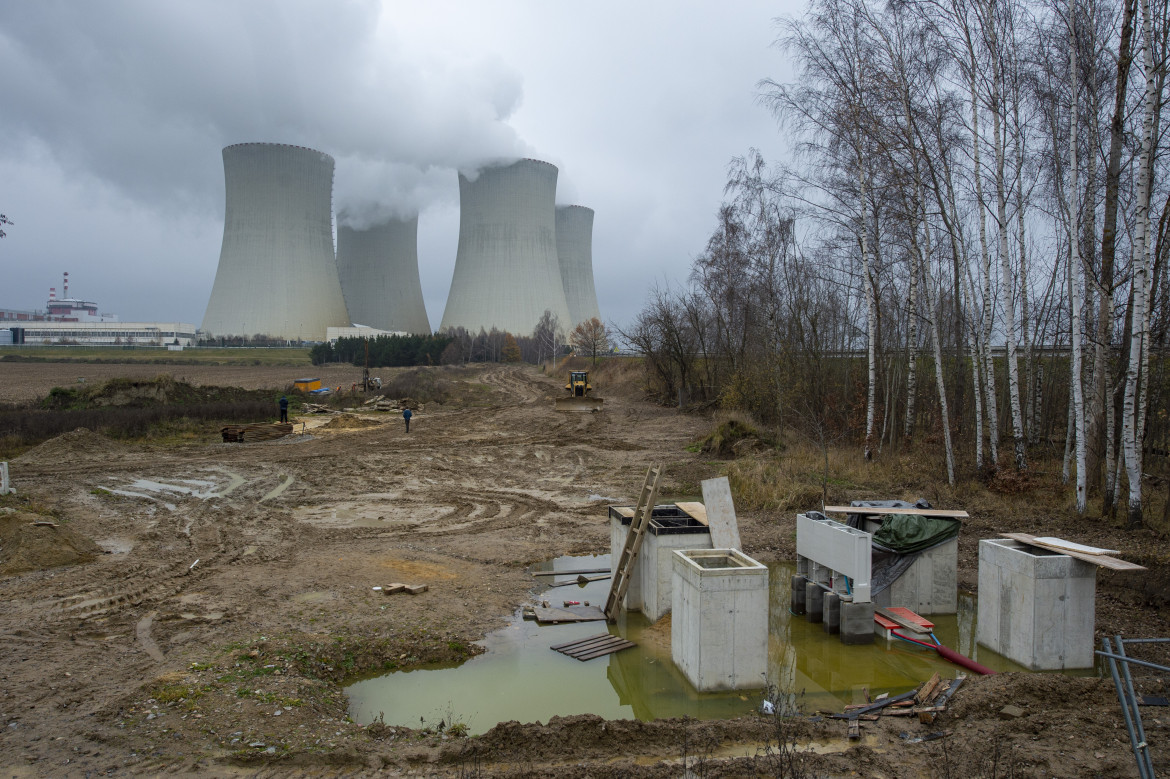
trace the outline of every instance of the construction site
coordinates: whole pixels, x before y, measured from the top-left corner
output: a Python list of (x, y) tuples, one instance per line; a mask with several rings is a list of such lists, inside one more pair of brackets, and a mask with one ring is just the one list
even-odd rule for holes
[[(810, 467), (779, 444), (714, 451), (703, 444), (720, 419), (645, 402), (636, 378), (490, 364), (430, 370), (449, 388), (442, 403), (355, 393), (351, 400), (297, 404), (288, 425), (235, 425), (192, 440), (117, 441), (82, 428), (51, 439), (7, 461), (0, 503), (1, 766), (12, 776), (181, 775), (589, 776), (1146, 777), (1166, 768), (1168, 621), (1169, 568), (1153, 535), (1079, 523), (1018, 492), (947, 488), (903, 466), (897, 477), (874, 485), (852, 478), (793, 498), (801, 507), (759, 508), (741, 493), (733, 463), (772, 458), (794, 469)], [(11, 400), (32, 400), (76, 379), (78, 365), (5, 364)], [(213, 381), (254, 388), (293, 386), (287, 367), (215, 368)], [(360, 368), (323, 365), (318, 382), (341, 390), (361, 381)]]

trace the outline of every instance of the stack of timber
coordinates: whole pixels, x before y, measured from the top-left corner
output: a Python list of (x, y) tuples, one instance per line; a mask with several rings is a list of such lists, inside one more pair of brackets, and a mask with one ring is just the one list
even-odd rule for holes
[(293, 425), (289, 423), (271, 423), (269, 424), (232, 425), (221, 428), (223, 442), (254, 442), (278, 439), (293, 433)]
[(872, 703), (848, 705), (843, 713), (829, 715), (834, 718), (848, 720), (850, 724), (849, 736), (855, 739), (858, 735), (859, 720), (875, 721), (881, 716), (916, 716), (922, 724), (932, 724), (937, 714), (946, 710), (947, 703), (963, 683), (966, 677), (960, 676), (951, 680), (941, 679), (936, 672), (927, 682), (917, 689), (892, 697), (884, 694)]

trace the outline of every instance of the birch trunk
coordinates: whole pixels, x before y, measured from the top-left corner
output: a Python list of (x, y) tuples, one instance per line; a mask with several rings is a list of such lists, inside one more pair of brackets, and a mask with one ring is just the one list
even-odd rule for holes
[(992, 126), (995, 157), (995, 174), (1000, 264), (1000, 287), (1003, 312), (1009, 397), (1016, 468), (1023, 471), (1027, 468), (1026, 447), (1023, 430), (1017, 358), (1017, 324), (1008, 235), (1007, 200), (1007, 185), (1005, 177), (1005, 128), (1002, 114), (1001, 65), (997, 44), (993, 41), (993, 81), (995, 85), (991, 97)]
[(868, 343), (867, 348), (868, 378), (866, 425), (864, 459), (869, 462), (873, 457), (877, 374), (876, 367), (877, 353), (876, 322), (877, 318), (876, 305), (876, 295), (873, 284), (870, 249), (868, 234), (868, 195), (867, 178), (859, 152), (858, 157), (859, 180), (861, 207), (860, 242), (863, 261), (863, 285), (866, 297), (867, 309), (867, 329)]
[(1142, 57), (1146, 83), (1138, 174), (1132, 270), (1132, 320), (1123, 409), (1123, 449), (1129, 488), (1127, 523), (1131, 530), (1142, 525), (1142, 485), (1141, 476), (1143, 435), (1139, 425), (1142, 415), (1141, 370), (1145, 360), (1146, 332), (1148, 328), (1147, 298), (1149, 287), (1149, 242), (1151, 186), (1151, 161), (1155, 112), (1156, 84), (1152, 50), (1153, 40), (1149, 0), (1140, 0), (1141, 14)]
[(1068, 17), (1070, 52), (1071, 92), (1070, 102), (1069, 139), (1070, 168), (1068, 190), (1065, 207), (1070, 255), (1067, 277), (1071, 306), (1071, 338), (1072, 360), (1070, 380), (1075, 421), (1076, 485), (1076, 507), (1079, 515), (1084, 516), (1087, 509), (1086, 432), (1082, 369), (1082, 288), (1080, 279), (1082, 274), (1081, 232), (1077, 223), (1081, 210), (1076, 202), (1079, 195), (1079, 61), (1075, 33), (1076, 8), (1070, 7)]
[(976, 78), (976, 61), (972, 51), (971, 58), (971, 114), (973, 149), (973, 159), (977, 206), (979, 215), (978, 219), (983, 292), (982, 311), (982, 324), (983, 332), (982, 343), (984, 368), (984, 380), (989, 432), (989, 450), (992, 469), (998, 468), (999, 425), (996, 392), (995, 370), (990, 348), (990, 339), (992, 324), (991, 270), (990, 255), (986, 231), (986, 203), (982, 186), (981, 145), (979, 130), (978, 98)]
[(906, 443), (911, 442), (914, 425), (916, 409), (917, 373), (916, 369), (918, 330), (918, 314), (917, 307), (919, 268), (921, 262), (917, 255), (917, 246), (909, 253), (911, 263), (908, 302), (907, 371), (907, 394), (903, 432), (903, 437)]
[[(938, 322), (939, 311), (934, 302), (939, 298), (932, 295), (930, 276), (927, 270), (927, 262), (923, 261), (920, 265), (926, 309), (930, 312), (929, 322), (932, 341), (936, 383), (938, 393), (948, 479), (948, 484), (955, 485), (953, 447), (950, 427), (949, 412), (943, 370), (941, 338), (939, 333)], [(923, 213), (924, 246), (926, 259), (932, 256), (930, 230)], [(920, 202), (922, 189), (920, 182), (917, 186)]]

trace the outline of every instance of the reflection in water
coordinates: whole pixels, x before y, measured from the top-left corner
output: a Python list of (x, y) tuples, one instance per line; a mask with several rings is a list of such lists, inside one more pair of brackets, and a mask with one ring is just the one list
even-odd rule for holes
[[(599, 622), (544, 626), (522, 620), (517, 613), (508, 626), (484, 638), (485, 653), (456, 666), (432, 666), (359, 681), (348, 687), (351, 718), (365, 724), (382, 715), (387, 724), (415, 727), (443, 722), (463, 722), (477, 735), (504, 721), (544, 721), (553, 716), (593, 713), (610, 719), (635, 718), (642, 720), (687, 716), (705, 719), (734, 717), (751, 711), (761, 702), (761, 691), (698, 694), (671, 661), (669, 616), (652, 625), (640, 614), (625, 615), (614, 625)], [(845, 646), (821, 627), (789, 613), (792, 564), (769, 565), (770, 596), (768, 681), (780, 694), (780, 703), (807, 713), (815, 710), (840, 711), (844, 705), (865, 701), (865, 694), (908, 691), (936, 673), (951, 679), (961, 671), (929, 650), (901, 642), (876, 641), (872, 646)], [(975, 596), (960, 594), (958, 615), (930, 617), (942, 643), (996, 670), (1024, 670), (1019, 666), (975, 644)], [(550, 646), (607, 631), (633, 641), (639, 646), (585, 663), (549, 650)], [(551, 602), (578, 600), (603, 604), (611, 582), (603, 581), (546, 590), (541, 596)], [(543, 567), (544, 571), (607, 567), (609, 556), (560, 558)]]

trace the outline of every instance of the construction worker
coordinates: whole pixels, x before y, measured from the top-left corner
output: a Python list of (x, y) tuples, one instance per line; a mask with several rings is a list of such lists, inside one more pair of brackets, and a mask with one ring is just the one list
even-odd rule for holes
[(409, 433), (410, 427), (410, 421), (412, 416), (412, 412), (410, 408), (405, 408), (403, 411), (403, 416), (405, 423), (406, 432)]
[(282, 396), (279, 401), (280, 417), (280, 423), (288, 423), (288, 400), (286, 396)]

